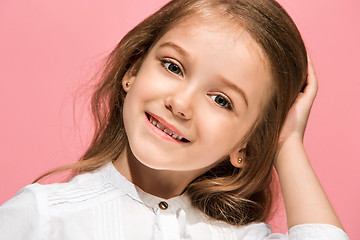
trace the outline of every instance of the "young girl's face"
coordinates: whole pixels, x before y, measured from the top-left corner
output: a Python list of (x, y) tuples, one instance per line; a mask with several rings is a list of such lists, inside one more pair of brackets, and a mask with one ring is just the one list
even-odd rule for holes
[(155, 169), (179, 171), (194, 171), (196, 175), (200, 175), (231, 154), (236, 157), (240, 149), (246, 147), (242, 140), (247, 132), (261, 113), (264, 103), (270, 95), (271, 83), (271, 76), (265, 59), (260, 48), (245, 30), (238, 27), (230, 21), (221, 20), (217, 18), (205, 20), (199, 17), (191, 17), (178, 23), (165, 34), (153, 47), (144, 60), (136, 76), (125, 75), (123, 82), (129, 81), (131, 85), (126, 96), (124, 106), (124, 123), (131, 150), (135, 157), (146, 166)]

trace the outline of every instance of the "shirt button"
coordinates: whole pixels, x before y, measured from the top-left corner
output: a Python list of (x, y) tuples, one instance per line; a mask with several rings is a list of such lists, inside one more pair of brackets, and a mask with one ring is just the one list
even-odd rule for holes
[(159, 207), (160, 209), (165, 210), (168, 208), (168, 204), (164, 201), (163, 201), (159, 203)]

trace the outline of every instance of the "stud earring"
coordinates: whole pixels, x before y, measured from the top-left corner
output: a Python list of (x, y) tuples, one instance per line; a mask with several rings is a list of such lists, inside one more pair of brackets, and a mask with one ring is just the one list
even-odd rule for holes
[(125, 86), (126, 84), (126, 87), (128, 87), (130, 86), (130, 82), (126, 82)]
[(242, 161), (242, 158), (239, 158), (238, 161), (239, 165)]

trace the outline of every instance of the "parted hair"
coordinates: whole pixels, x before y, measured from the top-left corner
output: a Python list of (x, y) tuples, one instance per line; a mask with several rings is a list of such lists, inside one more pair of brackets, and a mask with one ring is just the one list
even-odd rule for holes
[(45, 174), (35, 181), (51, 174), (67, 170), (72, 170), (72, 176), (87, 172), (91, 172), (110, 162), (116, 160), (128, 144), (123, 121), (123, 104), (126, 93), (122, 87), (122, 79), (128, 71), (135, 75), (141, 66), (142, 62), (154, 44), (170, 29), (176, 26), (177, 22), (187, 17), (199, 15), (205, 18), (207, 13), (216, 11), (216, 16), (229, 20), (245, 29), (261, 48), (270, 70), (272, 77), (271, 96), (264, 105), (261, 115), (248, 131), (244, 140), (247, 144), (245, 151), (246, 154), (244, 168), (234, 168), (228, 159), (197, 178), (187, 186), (186, 191), (195, 207), (199, 209), (212, 218), (236, 225), (241, 225), (256, 221), (267, 221), (272, 204), (271, 183), (276, 152), (280, 132), (288, 111), (307, 80), (307, 53), (301, 36), (293, 21), (282, 7), (275, 0), (173, 0), (143, 21), (127, 33), (106, 59), (99, 81), (95, 87), (91, 100), (91, 107), (94, 120), (94, 134), (90, 145), (78, 162), (56, 169)]

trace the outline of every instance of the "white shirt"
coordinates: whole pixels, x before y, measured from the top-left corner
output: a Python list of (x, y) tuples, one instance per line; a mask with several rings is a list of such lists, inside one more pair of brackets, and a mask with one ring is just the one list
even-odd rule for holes
[(345, 240), (349, 237), (340, 229), (332, 225), (320, 224), (311, 224), (299, 225), (291, 228), (287, 234), (272, 234), (270, 226), (264, 223), (257, 223), (238, 227), (211, 219), (199, 210), (193, 207), (186, 194), (166, 200), (154, 196), (144, 192), (126, 179), (116, 169), (111, 163), (93, 173), (80, 174), (67, 183), (59, 183), (46, 185), (34, 184), (25, 187), (14, 197), (0, 207), (0, 240), (7, 240), (71, 240), (86, 240), (90, 239), (103, 240), (144, 240), (153, 239), (158, 240), (193, 239), (215, 240), (228, 239), (256, 240), (265, 239), (289, 239), (294, 240), (315, 239), (320, 240), (324, 239)]

